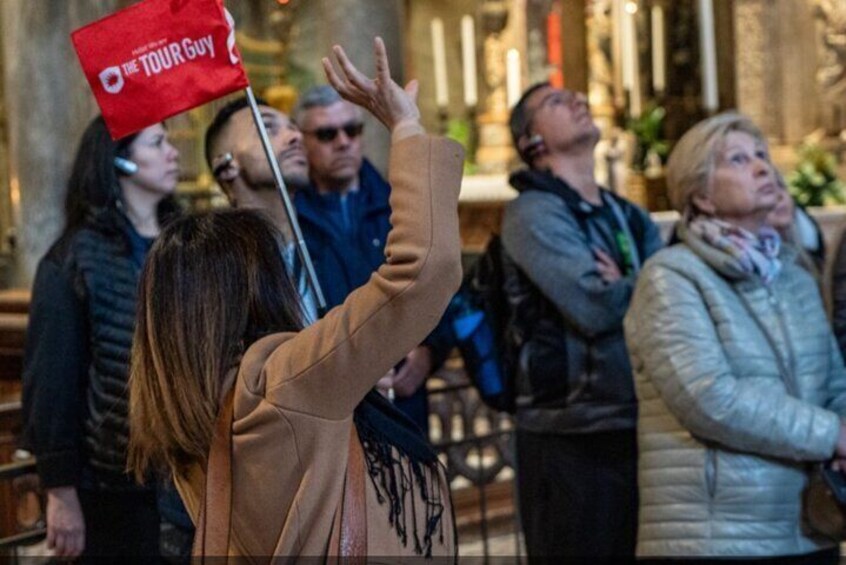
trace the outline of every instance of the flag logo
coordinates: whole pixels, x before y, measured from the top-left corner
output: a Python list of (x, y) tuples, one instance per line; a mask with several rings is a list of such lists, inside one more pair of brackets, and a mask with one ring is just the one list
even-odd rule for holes
[(236, 22), (230, 12), (226, 9), (224, 9), (224, 13), (225, 19), (230, 28), (229, 34), (227, 38), (227, 47), (231, 64), (236, 66), (241, 61), (236, 53), (236, 39), (235, 26)]
[(125, 83), (119, 66), (113, 66), (105, 69), (99, 75), (100, 80), (105, 91), (110, 94), (119, 94), (123, 88)]
[(113, 138), (118, 139), (172, 116), (249, 85), (236, 45), (231, 19), (227, 17), (221, 0), (141, 0), (124, 9), (74, 31), (72, 39), (82, 67)]

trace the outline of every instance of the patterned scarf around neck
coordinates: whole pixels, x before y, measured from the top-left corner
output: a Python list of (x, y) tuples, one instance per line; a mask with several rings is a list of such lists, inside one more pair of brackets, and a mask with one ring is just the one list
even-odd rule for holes
[(745, 273), (758, 276), (765, 285), (770, 285), (778, 275), (783, 265), (778, 258), (781, 244), (781, 239), (778, 233), (772, 228), (765, 226), (756, 235), (744, 229), (719, 219), (700, 216), (692, 220), (689, 225), (689, 230), (709, 245), (731, 256), (734, 260), (735, 266)]

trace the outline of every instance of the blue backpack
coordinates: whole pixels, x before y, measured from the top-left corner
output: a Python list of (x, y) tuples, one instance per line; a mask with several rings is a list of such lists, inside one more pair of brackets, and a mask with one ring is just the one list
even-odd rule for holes
[(465, 274), (460, 290), (453, 298), (447, 311), (453, 332), (464, 362), (466, 372), (486, 405), (498, 411), (515, 413), (517, 401), (516, 381), (520, 365), (520, 351), (530, 334), (533, 306), (536, 302), (537, 291), (503, 249), (499, 236), (493, 235), (483, 253)]

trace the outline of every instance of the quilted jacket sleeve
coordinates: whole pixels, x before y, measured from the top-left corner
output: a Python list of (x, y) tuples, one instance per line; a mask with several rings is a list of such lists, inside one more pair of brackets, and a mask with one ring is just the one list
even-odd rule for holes
[(839, 419), (835, 413), (789, 396), (783, 388), (761, 383), (760, 379), (737, 379), (726, 357), (723, 343), (702, 294), (696, 284), (680, 270), (653, 260), (642, 273), (626, 323), (627, 340), (637, 378), (650, 381), (671, 414), (696, 437), (720, 443), (731, 449), (793, 460), (823, 460), (832, 456), (839, 431)]

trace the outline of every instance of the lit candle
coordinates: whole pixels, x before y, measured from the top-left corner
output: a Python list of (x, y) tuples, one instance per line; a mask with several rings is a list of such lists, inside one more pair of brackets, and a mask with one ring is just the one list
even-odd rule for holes
[(464, 98), (465, 106), (469, 108), (475, 107), (478, 101), (477, 86), (476, 50), (475, 45), (475, 40), (474, 19), (469, 15), (462, 16), (461, 25), (462, 57), (463, 67), (464, 91)]
[(631, 91), (634, 79), (634, 67), (635, 53), (631, 48), (633, 41), (633, 20), (628, 10), (628, 2), (621, 14), (621, 25), (622, 85), (625, 90)]
[(636, 25), (637, 3), (630, 1), (625, 5), (624, 24), (624, 71), (623, 82), (629, 93), (629, 115), (637, 118), (642, 112), (642, 102), (639, 67), (639, 54)]
[(715, 112), (719, 107), (717, 75), (717, 69), (713, 5), (712, 0), (698, 0), (700, 32), (700, 44), (702, 72), (702, 97), (704, 109), (708, 112)]
[(652, 69), (653, 90), (657, 93), (663, 93), (666, 87), (666, 55), (665, 32), (664, 10), (661, 5), (653, 5), (651, 9)]
[(440, 108), (447, 108), (449, 101), (445, 49), (444, 30), (443, 21), (439, 18), (434, 18), (431, 22), (431, 32), (434, 63), (436, 104)]
[(625, 90), (622, 79), (622, 70), (625, 63), (625, 59), (623, 55), (623, 44), (622, 40), (624, 31), (623, 18), (624, 8), (623, 4), (626, 0), (613, 0), (611, 5), (612, 27), (612, 50), (613, 56), (614, 103), (617, 108), (622, 109), (625, 103)]
[(520, 54), (517, 49), (512, 48), (508, 50), (506, 58), (506, 82), (507, 104), (509, 108), (513, 107), (518, 101), (522, 93), (521, 78), (521, 63)]

